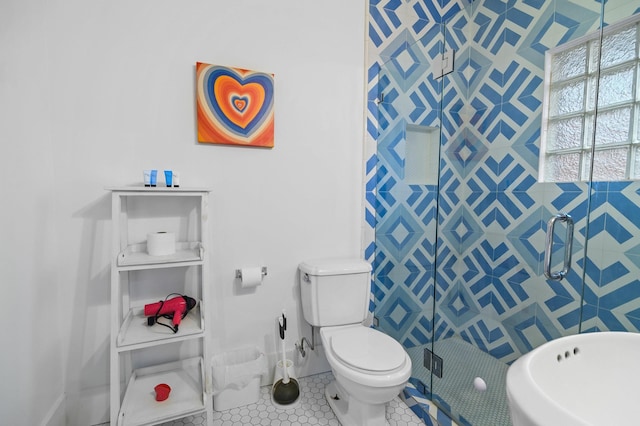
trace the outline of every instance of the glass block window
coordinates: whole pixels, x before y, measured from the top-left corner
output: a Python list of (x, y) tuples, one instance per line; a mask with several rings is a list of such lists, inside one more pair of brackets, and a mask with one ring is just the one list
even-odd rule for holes
[[(640, 178), (640, 90), (637, 83), (640, 65), (638, 45), (640, 15), (636, 15), (622, 22), (606, 27), (601, 42), (599, 31), (550, 50), (546, 53), (545, 70), (545, 86), (539, 180), (549, 182), (588, 181), (590, 168), (593, 161), (593, 181), (616, 181)], [(598, 83), (598, 62), (600, 62), (600, 78)]]

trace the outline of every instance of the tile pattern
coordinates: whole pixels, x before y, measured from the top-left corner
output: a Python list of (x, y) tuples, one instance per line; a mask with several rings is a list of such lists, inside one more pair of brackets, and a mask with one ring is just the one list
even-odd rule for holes
[[(330, 372), (312, 376), (299, 378), (301, 393), (301, 399), (294, 409), (278, 409), (271, 402), (270, 394), (271, 386), (265, 386), (261, 388), (260, 400), (256, 403), (219, 412), (215, 411), (213, 420), (214, 426), (246, 426), (250, 425), (281, 426), (323, 425), (334, 426), (339, 426), (340, 424), (326, 401), (324, 394), (324, 388), (333, 379), (333, 375)], [(387, 420), (391, 426), (419, 426), (423, 424), (422, 420), (397, 396), (387, 407)], [(186, 417), (172, 422), (164, 423), (163, 426), (181, 426), (206, 425), (205, 414)]]
[[(428, 306), (432, 297), (435, 233), (428, 230), (435, 222), (435, 187), (404, 184), (404, 124), (443, 125), (444, 147), (439, 205), (441, 224), (438, 281), (440, 309), (436, 337), (458, 334), (507, 363), (550, 338), (579, 331), (581, 273), (587, 272), (586, 319), (594, 323), (592, 329), (637, 329), (637, 305), (628, 306), (629, 297), (635, 299), (636, 246), (630, 237), (640, 226), (631, 219), (638, 203), (638, 185), (629, 182), (591, 187), (586, 184), (541, 184), (537, 182), (537, 140), (539, 132), (544, 49), (599, 27), (599, 4), (586, 5), (564, 0), (556, 2), (483, 2), (462, 11), (463, 3), (447, 2), (452, 13), (416, 5), (408, 12), (409, 3), (372, 3), (372, 44), (379, 49), (380, 59), (390, 58), (371, 78), (372, 91), (384, 92), (384, 100), (373, 111), (378, 127), (375, 184), (374, 204), (376, 233), (374, 303), (382, 328), (409, 347), (427, 342), (434, 326)], [(577, 222), (574, 270), (564, 283), (547, 283), (541, 276), (542, 245), (547, 218), (557, 211), (568, 211)], [(427, 63), (444, 45), (458, 47), (458, 69), (440, 82), (429, 78)], [(593, 258), (581, 258), (588, 225), (591, 247), (600, 240), (613, 243), (625, 254), (616, 261), (598, 256), (604, 245), (595, 245)], [(420, 37), (429, 32), (420, 15), (430, 9), (433, 22), (445, 16), (455, 16), (440, 37)], [(439, 109), (438, 91), (442, 91), (444, 110), (441, 124), (431, 112)], [(591, 221), (587, 224), (588, 192), (593, 192)], [(403, 25), (400, 17), (414, 18)]]
[[(546, 184), (537, 182), (545, 50), (599, 28), (601, 2), (521, 0), (441, 0), (370, 1), (366, 165), (366, 226), (375, 228), (373, 239), (365, 244), (365, 256), (375, 267), (372, 304), (382, 329), (409, 348), (456, 335), (507, 364), (529, 350), (553, 338), (582, 331), (615, 330), (640, 331), (640, 246), (634, 237), (640, 232), (640, 186), (639, 182)], [(434, 186), (404, 183), (405, 139), (406, 124), (442, 127), (442, 152), (439, 193)], [(576, 222), (572, 272), (562, 282), (550, 282), (543, 277), (542, 262), (547, 219), (559, 211), (569, 212)], [(611, 0), (606, 3), (604, 21), (608, 24), (639, 11), (640, 1)], [(456, 49), (456, 71), (440, 80), (432, 77), (432, 61), (444, 50)], [(553, 270), (559, 269), (563, 245), (555, 244)], [(438, 238), (437, 269), (433, 251)], [(588, 259), (583, 256), (588, 234)], [(436, 233), (436, 218), (441, 222)]]

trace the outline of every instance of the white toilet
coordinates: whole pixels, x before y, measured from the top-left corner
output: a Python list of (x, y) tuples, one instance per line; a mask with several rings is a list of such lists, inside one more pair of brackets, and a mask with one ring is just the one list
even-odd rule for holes
[(406, 385), (411, 373), (411, 361), (405, 350), (397, 341), (385, 334), (362, 324), (367, 315), (370, 296), (371, 265), (365, 261), (357, 259), (322, 259), (303, 262), (299, 266), (302, 306), (305, 320), (314, 327), (320, 327), (321, 340), (335, 379), (325, 388), (325, 395), (330, 406), (343, 426), (383, 426), (388, 424), (385, 418), (386, 404), (399, 394)]

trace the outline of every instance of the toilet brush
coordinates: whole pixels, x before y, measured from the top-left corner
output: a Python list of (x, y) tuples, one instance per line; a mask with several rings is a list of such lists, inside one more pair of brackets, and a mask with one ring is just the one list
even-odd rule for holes
[(288, 405), (293, 403), (298, 399), (300, 392), (298, 382), (293, 378), (289, 377), (286, 355), (285, 330), (286, 330), (286, 318), (284, 312), (279, 319), (279, 332), (281, 340), (282, 360), (283, 377), (273, 384), (273, 398), (276, 403), (283, 405)]

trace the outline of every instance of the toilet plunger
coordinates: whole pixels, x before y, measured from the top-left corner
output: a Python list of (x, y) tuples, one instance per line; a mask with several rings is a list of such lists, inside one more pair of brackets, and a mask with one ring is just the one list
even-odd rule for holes
[(294, 378), (290, 378), (287, 365), (286, 354), (285, 334), (286, 326), (286, 318), (284, 312), (279, 319), (279, 332), (281, 340), (282, 352), (282, 358), (283, 378), (276, 382), (273, 387), (273, 398), (278, 404), (285, 405), (291, 404), (297, 400), (300, 392), (298, 383)]

